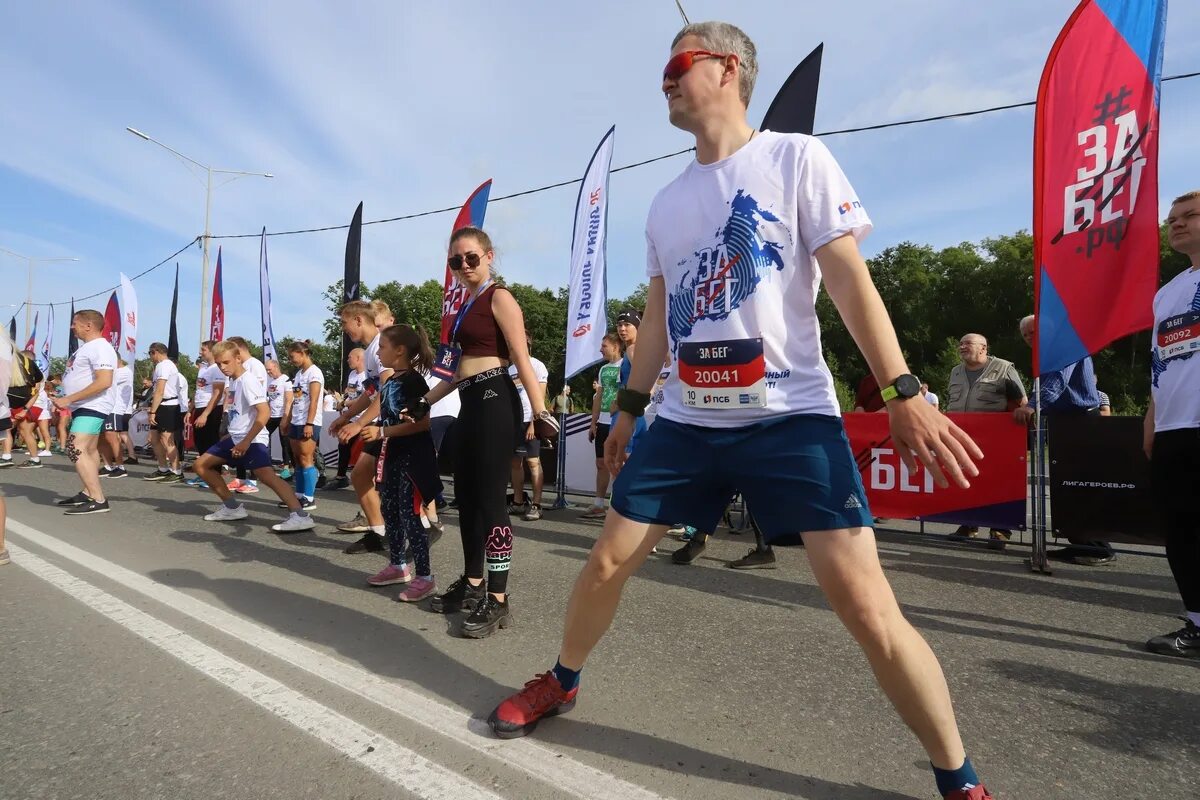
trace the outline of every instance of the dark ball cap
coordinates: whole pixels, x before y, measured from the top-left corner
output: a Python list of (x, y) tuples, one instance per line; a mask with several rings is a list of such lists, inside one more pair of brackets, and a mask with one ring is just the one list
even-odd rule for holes
[(616, 323), (627, 323), (640, 328), (641, 316), (637, 309), (627, 308), (620, 311), (616, 318)]

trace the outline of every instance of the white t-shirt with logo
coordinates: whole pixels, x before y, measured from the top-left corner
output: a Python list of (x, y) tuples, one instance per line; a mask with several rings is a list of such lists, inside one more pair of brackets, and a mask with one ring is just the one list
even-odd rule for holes
[(264, 391), (269, 379), (265, 366), (261, 361), (251, 355), (243, 363), (243, 368), (257, 379), (258, 379)]
[[(524, 386), (520, 383), (516, 365), (509, 366), (509, 374), (517, 384), (517, 388), (523, 411), (523, 421), (527, 423), (531, 422), (533, 417), (531, 404)], [(538, 383), (545, 384), (548, 379), (548, 371), (543, 362), (531, 356), (530, 361)]]
[(1154, 320), (1151, 373), (1155, 431), (1160, 432), (1188, 428), (1200, 427), (1200, 356), (1196, 355), (1200, 347), (1200, 269), (1191, 269), (1178, 275), (1158, 290), (1153, 301)]
[(378, 332), (371, 342), (364, 350), (364, 369), (366, 377), (364, 388), (371, 388), (378, 392), (382, 383), (381, 378), (384, 372), (393, 372), (390, 368), (383, 366), (379, 358), (378, 353), (380, 338)]
[(277, 378), (269, 378), (266, 388), (266, 394), (269, 404), (271, 418), (279, 418), (283, 416), (286, 398), (286, 394), (292, 392), (292, 382), (285, 374)]
[[(68, 362), (62, 381), (64, 396), (73, 394), (84, 389), (94, 381), (96, 370), (117, 370), (117, 354), (111, 344), (101, 337), (85, 343), (82, 343)], [(111, 386), (108, 390), (85, 400), (72, 403), (70, 407), (72, 411), (87, 409), (107, 416), (113, 413), (115, 402), (115, 392)]]
[[(268, 402), (265, 389), (256, 377), (245, 371), (241, 377), (227, 383), (227, 393), (230, 399), (226, 411), (228, 426), (228, 434), (235, 444), (241, 443), (256, 421), (258, 412), (256, 405)], [(267, 445), (269, 441), (269, 434), (265, 426), (256, 435), (252, 443)]]
[(181, 371), (177, 373), (176, 381), (178, 401), (182, 412), (186, 413), (189, 409), (189, 404), (188, 400), (189, 394), (189, 388), (187, 380)]
[(127, 365), (117, 368), (114, 372), (114, 390), (115, 394), (114, 413), (128, 415), (133, 414), (134, 397), (133, 381), (134, 377), (132, 368)]
[(214, 393), (216, 385), (227, 383), (227, 378), (215, 363), (203, 367), (198, 370), (194, 399), (194, 407), (199, 410), (206, 408)]
[[(365, 390), (367, 378), (366, 372), (361, 370), (355, 370), (350, 373), (347, 379), (346, 392), (344, 396), (344, 407), (350, 405), (361, 396)], [(362, 414), (357, 414), (350, 420), (353, 422), (358, 421), (362, 416)]]
[[(456, 387), (446, 396), (431, 406), (430, 418), (443, 417), (457, 418), (461, 408), (461, 401)], [(426, 385), (431, 389), (443, 384), (443, 381), (431, 374), (425, 374)]]
[(160, 406), (179, 406), (179, 398), (178, 369), (175, 364), (168, 359), (164, 359), (155, 365), (152, 375), (152, 386), (156, 389), (159, 381), (165, 381)]
[[(323, 402), (324, 381), (323, 372), (314, 364), (309, 367), (296, 373), (293, 383), (294, 399), (292, 409), (291, 425), (303, 426), (308, 423), (309, 400), (310, 384), (316, 382), (321, 386), (318, 395), (318, 403)], [(318, 405), (318, 411), (312, 424), (320, 426), (322, 422), (322, 415)]]
[(730, 157), (710, 165), (693, 162), (653, 199), (646, 226), (649, 276), (665, 279), (668, 343), (674, 361), (681, 344), (744, 343), (761, 337), (765, 366), (765, 405), (757, 407), (758, 395), (733, 395), (733, 404), (720, 408), (687, 406), (678, 363), (666, 382), (658, 416), (677, 422), (716, 428), (738, 427), (779, 416), (802, 413), (838, 416), (840, 412), (830, 371), (823, 358), (815, 303), (822, 276), (813, 252), (846, 233), (861, 241), (873, 226), (844, 173), (821, 140), (805, 135), (762, 132)]

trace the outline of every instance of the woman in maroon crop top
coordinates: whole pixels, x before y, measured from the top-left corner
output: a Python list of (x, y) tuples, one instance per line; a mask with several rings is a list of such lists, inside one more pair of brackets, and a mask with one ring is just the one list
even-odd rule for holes
[(450, 347), (462, 349), (453, 383), (442, 382), (423, 398), (430, 406), (458, 387), (461, 401), (454, 446), (455, 484), (464, 554), (465, 574), (432, 600), (431, 610), (442, 613), (469, 612), (461, 630), (467, 638), (485, 638), (511, 622), (506, 585), (511, 565), (513, 537), (506, 496), (511, 456), (523, 432), (521, 403), (507, 367), (515, 363), (536, 417), (550, 416), (529, 358), (522, 311), (510, 291), (493, 283), (491, 269), (494, 258), (492, 242), (483, 230), (468, 227), (456, 231), (449, 242), (448, 265), (469, 293), (451, 327)]

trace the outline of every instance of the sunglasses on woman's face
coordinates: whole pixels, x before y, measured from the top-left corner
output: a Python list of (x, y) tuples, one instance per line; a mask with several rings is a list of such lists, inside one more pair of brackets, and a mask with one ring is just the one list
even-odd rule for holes
[(696, 61), (705, 58), (726, 58), (729, 54), (700, 50), (690, 50), (681, 52), (670, 58), (663, 71), (663, 79), (674, 82), (679, 80), (684, 74), (690, 70)]
[(458, 271), (462, 269), (465, 260), (466, 265), (473, 269), (477, 268), (481, 262), (481, 255), (471, 252), (464, 255), (457, 255), (449, 257), (447, 261), (448, 268), (454, 271)]

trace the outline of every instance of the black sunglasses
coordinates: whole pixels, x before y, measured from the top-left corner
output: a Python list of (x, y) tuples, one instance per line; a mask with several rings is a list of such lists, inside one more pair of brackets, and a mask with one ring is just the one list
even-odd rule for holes
[(465, 260), (466, 265), (473, 269), (478, 267), (481, 262), (481, 257), (478, 253), (471, 252), (463, 256), (457, 255), (449, 257), (447, 261), (448, 268), (454, 271), (458, 271), (462, 269)]

